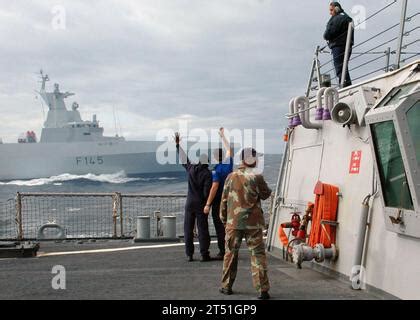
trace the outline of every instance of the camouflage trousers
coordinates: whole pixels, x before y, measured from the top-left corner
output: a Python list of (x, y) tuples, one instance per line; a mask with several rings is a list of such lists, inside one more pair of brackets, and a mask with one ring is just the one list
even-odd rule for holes
[(245, 237), (246, 243), (251, 254), (251, 268), (253, 284), (257, 292), (268, 291), (270, 287), (267, 272), (267, 261), (265, 251), (265, 245), (263, 239), (263, 233), (261, 229), (249, 229), (247, 230), (226, 230), (225, 247), (226, 251), (223, 264), (222, 287), (225, 288), (232, 288), (234, 282), (237, 274), (238, 259), (239, 249), (240, 249), (243, 237)]

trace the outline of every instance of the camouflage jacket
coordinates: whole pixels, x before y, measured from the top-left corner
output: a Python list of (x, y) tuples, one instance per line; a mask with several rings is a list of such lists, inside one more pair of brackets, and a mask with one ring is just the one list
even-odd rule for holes
[(265, 227), (265, 222), (261, 205), (261, 200), (267, 199), (271, 194), (271, 190), (267, 185), (262, 175), (258, 175), (254, 173), (252, 168), (248, 168), (242, 165), (227, 177), (223, 191), (220, 209), (220, 217), (223, 223), (226, 224), (226, 229), (236, 229), (240, 230), (247, 229), (261, 229)]

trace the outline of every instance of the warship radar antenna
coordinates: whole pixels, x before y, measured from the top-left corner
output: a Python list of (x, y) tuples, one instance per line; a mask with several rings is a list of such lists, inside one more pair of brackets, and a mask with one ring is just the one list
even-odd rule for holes
[(41, 89), (43, 91), (45, 91), (45, 83), (50, 80), (47, 74), (44, 76), (42, 68), (40, 71), (40, 75), (42, 80), (42, 84)]

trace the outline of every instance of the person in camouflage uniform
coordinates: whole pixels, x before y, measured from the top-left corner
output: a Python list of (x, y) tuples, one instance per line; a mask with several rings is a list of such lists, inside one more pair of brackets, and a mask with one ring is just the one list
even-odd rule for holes
[(251, 253), (251, 265), (253, 284), (259, 294), (258, 299), (270, 299), (268, 292), (270, 287), (267, 272), (267, 263), (263, 238), (263, 231), (265, 224), (263, 213), (261, 206), (261, 199), (264, 200), (270, 197), (271, 191), (267, 185), (262, 175), (255, 174), (254, 171), (257, 161), (257, 154), (255, 150), (251, 148), (247, 148), (242, 151), (242, 163), (236, 171), (230, 174), (226, 180), (223, 192), (220, 210), (220, 217), (226, 228), (226, 236), (225, 240), (226, 252), (224, 257), (221, 293), (229, 295), (233, 293), (232, 288), (237, 273), (238, 255), (243, 237), (245, 237), (248, 248)]

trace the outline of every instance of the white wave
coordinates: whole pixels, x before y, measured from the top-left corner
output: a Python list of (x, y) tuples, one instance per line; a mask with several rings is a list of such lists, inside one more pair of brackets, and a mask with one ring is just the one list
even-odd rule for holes
[(179, 178), (169, 177), (162, 177), (157, 180), (176, 180)]
[(117, 173), (111, 174), (106, 174), (96, 175), (91, 173), (83, 175), (75, 175), (66, 173), (57, 176), (53, 176), (48, 178), (41, 178), (29, 180), (18, 180), (7, 182), (0, 182), (0, 185), (8, 185), (27, 186), (31, 187), (51, 184), (58, 185), (62, 182), (84, 179), (92, 181), (107, 183), (116, 184), (122, 184), (135, 181), (139, 181), (143, 180), (147, 181), (150, 179), (136, 178), (128, 178), (123, 171)]

